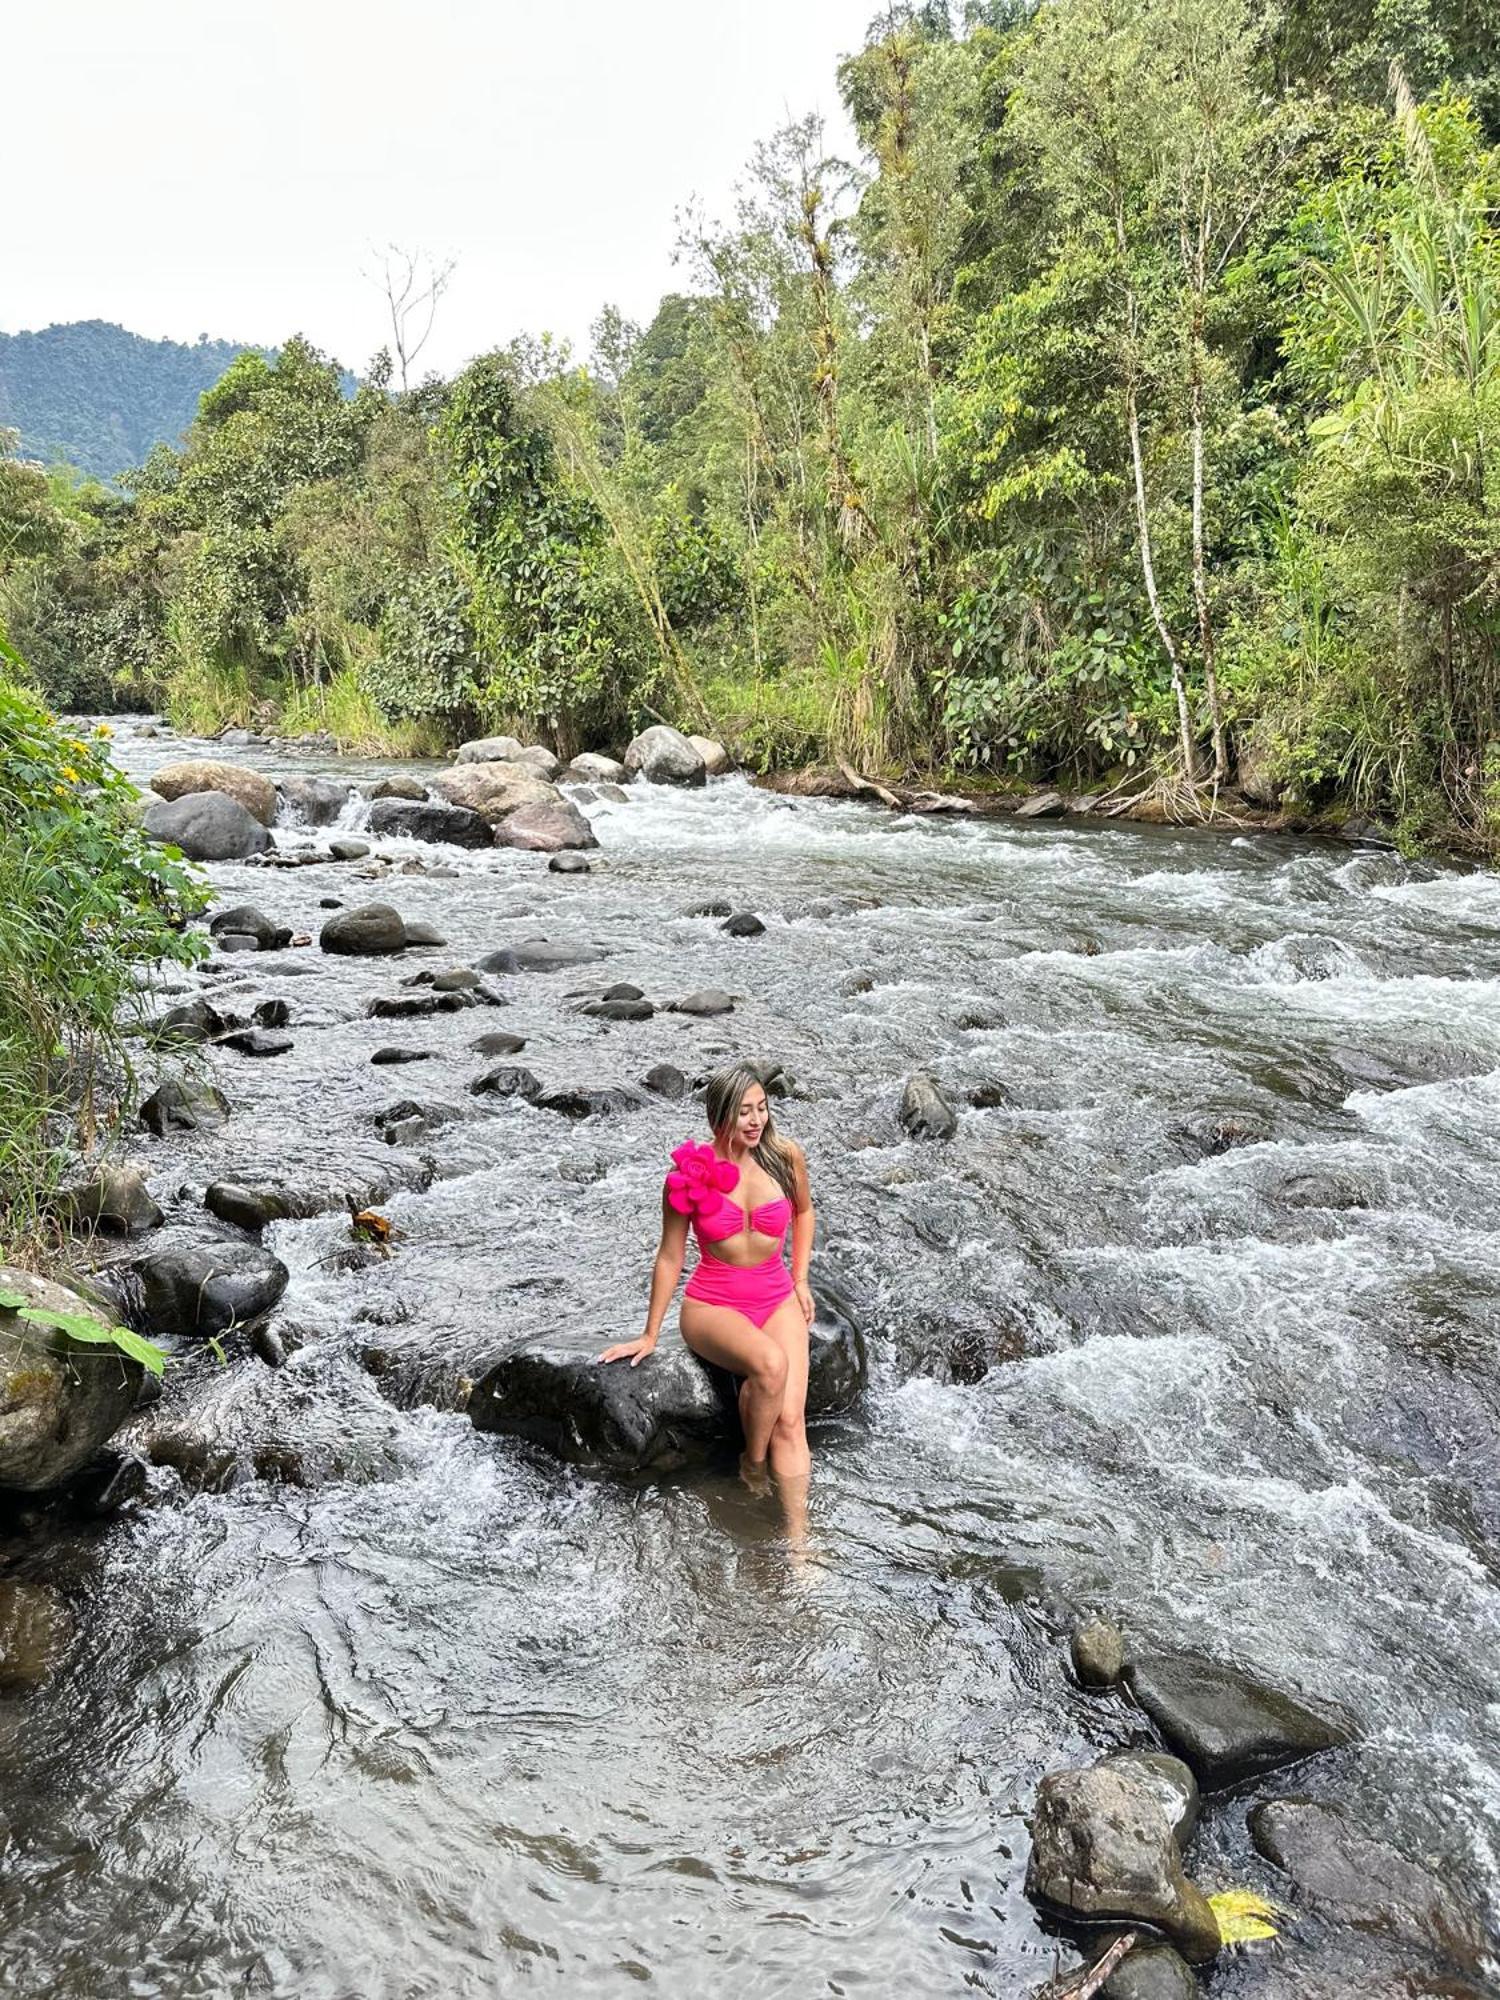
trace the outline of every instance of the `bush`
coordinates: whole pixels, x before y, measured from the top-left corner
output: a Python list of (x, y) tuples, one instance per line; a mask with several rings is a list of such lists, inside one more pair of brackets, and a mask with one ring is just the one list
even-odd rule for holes
[(21, 662), (0, 635), (0, 1010), (0, 1254), (22, 1255), (49, 1193), (76, 1146), (90, 1147), (117, 1114), (130, 1078), (118, 1027), (138, 968), (166, 958), (189, 964), (201, 954), (202, 940), (184, 927), (205, 901), (198, 879), (172, 852), (148, 844), (132, 817), (135, 790), (109, 762), (103, 725), (92, 739), (75, 738), (4, 670)]

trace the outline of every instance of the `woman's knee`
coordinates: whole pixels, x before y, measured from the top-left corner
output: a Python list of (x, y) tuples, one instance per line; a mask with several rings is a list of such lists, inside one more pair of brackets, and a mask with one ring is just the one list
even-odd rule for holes
[(757, 1356), (753, 1373), (758, 1387), (768, 1394), (780, 1397), (785, 1389), (788, 1372), (787, 1358), (783, 1350), (773, 1341), (767, 1341)]
[(806, 1442), (805, 1416), (801, 1409), (791, 1413), (783, 1409), (773, 1423), (772, 1436), (779, 1443), (785, 1445), (802, 1444)]

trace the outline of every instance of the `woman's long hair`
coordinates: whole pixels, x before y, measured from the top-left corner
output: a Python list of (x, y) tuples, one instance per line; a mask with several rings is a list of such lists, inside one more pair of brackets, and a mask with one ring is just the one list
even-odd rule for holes
[[(746, 1092), (752, 1088), (764, 1089), (763, 1078), (753, 1067), (741, 1064), (722, 1068), (709, 1076), (705, 1093), (705, 1110), (710, 1128), (722, 1144), (736, 1123), (740, 1104)], [(766, 1123), (753, 1155), (759, 1165), (782, 1189), (790, 1201), (796, 1202), (796, 1176), (794, 1158), (788, 1145), (777, 1133), (768, 1100)]]

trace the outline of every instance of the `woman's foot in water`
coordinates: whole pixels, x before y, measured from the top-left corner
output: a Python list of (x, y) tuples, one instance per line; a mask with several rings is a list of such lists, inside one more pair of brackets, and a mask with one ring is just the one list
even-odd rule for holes
[(766, 1459), (751, 1460), (747, 1454), (742, 1454), (739, 1463), (740, 1478), (750, 1491), (758, 1497), (768, 1497), (771, 1489), (769, 1466)]

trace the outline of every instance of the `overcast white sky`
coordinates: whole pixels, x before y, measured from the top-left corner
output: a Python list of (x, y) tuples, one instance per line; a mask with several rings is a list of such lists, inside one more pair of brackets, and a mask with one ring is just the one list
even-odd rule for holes
[(360, 275), (374, 243), (422, 244), (459, 260), (423, 363), (446, 372), (522, 330), (559, 332), (586, 350), (588, 325), (607, 299), (641, 320), (673, 283), (674, 212), (696, 194), (721, 214), (752, 146), (788, 117), (821, 108), (841, 151), (850, 149), (834, 81), (837, 58), (861, 45), (879, 0), (316, 0), (59, 0), (56, 6), (10, 8), (5, 31), (5, 145), (11, 194), (0, 209), (0, 330), (11, 332), (84, 317), (118, 321), (140, 334), (195, 340), (200, 333), (271, 345), (299, 330), (358, 371), (384, 339), (381, 297)]

